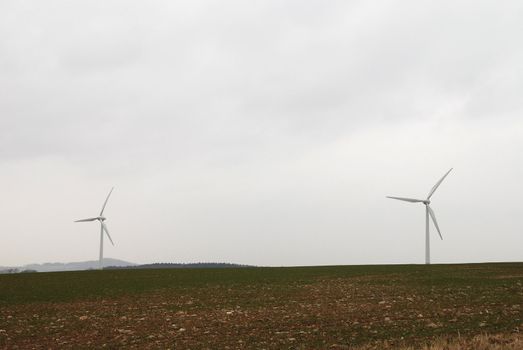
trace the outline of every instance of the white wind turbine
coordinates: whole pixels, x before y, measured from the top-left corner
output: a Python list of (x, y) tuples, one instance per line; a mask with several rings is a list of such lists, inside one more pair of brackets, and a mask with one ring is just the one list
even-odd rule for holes
[(114, 188), (115, 187), (112, 187), (104, 203), (100, 213), (98, 217), (84, 219), (80, 220), (76, 220), (75, 222), (80, 222), (99, 221), (101, 225), (100, 234), (100, 241), (99, 264), (99, 269), (103, 269), (103, 236), (104, 230), (113, 246), (114, 246), (114, 244), (108, 230), (106, 224), (103, 222), (107, 219), (103, 216), (103, 213), (109, 198)]
[(425, 263), (430, 265), (430, 247), (429, 224), (429, 216), (430, 216), (434, 224), (441, 239), (443, 240), (434, 212), (430, 206), (430, 199), (436, 190), (447, 176), (452, 170), (452, 167), (433, 187), (425, 200), (421, 199), (405, 198), (401, 197), (397, 197), (387, 196), (388, 198), (410, 202), (415, 203), (423, 203), (426, 208), (426, 217), (425, 256)]

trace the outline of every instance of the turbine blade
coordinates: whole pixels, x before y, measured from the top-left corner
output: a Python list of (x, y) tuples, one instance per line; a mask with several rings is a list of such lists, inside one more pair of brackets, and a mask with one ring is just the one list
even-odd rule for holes
[(89, 219), (84, 219), (73, 221), (76, 222), (85, 222), (94, 221), (98, 219), (96, 218), (87, 218)]
[(408, 198), (400, 197), (386, 196), (386, 198), (394, 199), (399, 200), (410, 202), (414, 203), (423, 202), (423, 200), (419, 199)]
[(109, 239), (113, 246), (114, 246), (114, 243), (110, 235), (106, 225), (104, 224), (106, 223), (101, 222), (102, 227), (105, 232), (107, 235)]
[(434, 224), (441, 239), (442, 241), (443, 239), (440, 230), (439, 226), (436, 219), (435, 214), (431, 207), (427, 205), (427, 206), (429, 213), (430, 217), (431, 217)]
[(454, 168), (451, 168), (434, 186), (429, 193), (427, 197), (427, 200), (431, 198), (431, 197), (443, 181), (447, 176), (453, 169)]
[(109, 198), (114, 188), (115, 187), (112, 187), (103, 205), (102, 209), (100, 213), (100, 215), (101, 217), (105, 208)]

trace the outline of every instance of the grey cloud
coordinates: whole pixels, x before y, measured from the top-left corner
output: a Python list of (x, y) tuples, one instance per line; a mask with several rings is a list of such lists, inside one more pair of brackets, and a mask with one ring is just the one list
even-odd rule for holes
[[(155, 251), (166, 261), (173, 255), (165, 248), (141, 241), (140, 233), (148, 228), (143, 222), (127, 218), (124, 212), (145, 214), (157, 236), (157, 242), (178, 243), (180, 259), (246, 259), (255, 255), (258, 264), (299, 263), (414, 261), (381, 250), (380, 258), (362, 255), (361, 249), (348, 248), (353, 260), (340, 248), (356, 239), (365, 248), (383, 232), (410, 221), (410, 213), (381, 202), (387, 191), (426, 191), (430, 179), (453, 165), (467, 176), (482, 172), (477, 182), (456, 177), (454, 191), (466, 196), (484, 181), (501, 178), (516, 198), (522, 188), (513, 182), (522, 157), (515, 151), (523, 146), (515, 135), (521, 131), (522, 48), (519, 42), (523, 28), (521, 17), (523, 7), (518, 1), (496, 2), (359, 1), (221, 2), (192, 1), (187, 3), (114, 1), (94, 3), (4, 1), (0, 6), (0, 162), (7, 170), (0, 178), (4, 184), (25, 185), (38, 196), (34, 207), (44, 207), (48, 197), (57, 197), (49, 207), (60, 211), (60, 199), (71, 201), (83, 194), (74, 187), (89, 191), (116, 183), (114, 210), (115, 230), (127, 232), (129, 241), (121, 253), (132, 259), (150, 261)], [(442, 222), (447, 218), (449, 232), (463, 227), (449, 193), (442, 195)], [(303, 233), (296, 252), (286, 256), (284, 248), (271, 250), (274, 240), (295, 245)], [(3, 208), (11, 217), (22, 218), (21, 208)], [(322, 242), (330, 242), (316, 258), (307, 259)], [(28, 222), (42, 218), (34, 213), (28, 216), (27, 231), (40, 230)], [(250, 243), (260, 243), (268, 257), (251, 249)], [(55, 235), (64, 238), (75, 227), (63, 227)], [(460, 260), (455, 254), (442, 255), (444, 260)], [(10, 197), (16, 194), (4, 186), (0, 191)], [(133, 244), (151, 252), (141, 256)], [(474, 259), (486, 259), (490, 256), (482, 251)], [(30, 202), (31, 192), (23, 192), (23, 199)], [(417, 230), (415, 220), (405, 230)], [(514, 232), (515, 226), (506, 224), (506, 232)], [(217, 246), (200, 247), (203, 240)], [(355, 238), (358, 231), (371, 238)], [(477, 209), (484, 212), (495, 210), (486, 206)], [(74, 210), (82, 209), (83, 202), (74, 204)], [(498, 175), (489, 169), (503, 168)], [(36, 174), (20, 178), (17, 173)], [(484, 196), (498, 197), (485, 190)], [(501, 212), (493, 217), (505, 220)]]

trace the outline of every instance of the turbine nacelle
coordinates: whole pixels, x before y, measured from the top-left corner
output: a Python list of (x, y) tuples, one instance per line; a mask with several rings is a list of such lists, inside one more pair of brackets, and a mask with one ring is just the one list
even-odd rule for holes
[(107, 219), (105, 217), (101, 216), (100, 216), (96, 218), (96, 219), (100, 221), (104, 221)]
[(431, 201), (429, 200), (424, 200), (422, 203), (426, 205), (430, 205)]

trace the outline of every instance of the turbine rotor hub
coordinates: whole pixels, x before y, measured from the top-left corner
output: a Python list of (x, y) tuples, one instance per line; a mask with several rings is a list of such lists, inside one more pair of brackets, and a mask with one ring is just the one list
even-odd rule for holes
[(104, 221), (107, 219), (105, 217), (101, 216), (97, 218), (99, 221)]
[(430, 200), (426, 200), (422, 202), (426, 205), (430, 205), (431, 201)]

